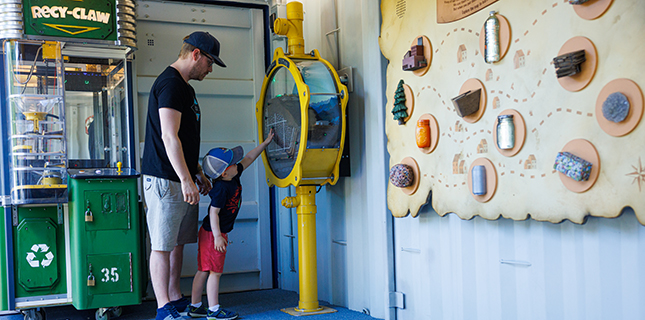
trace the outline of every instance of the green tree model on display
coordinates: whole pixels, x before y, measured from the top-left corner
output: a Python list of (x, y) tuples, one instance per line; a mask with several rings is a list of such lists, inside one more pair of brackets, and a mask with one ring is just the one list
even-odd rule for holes
[(406, 99), (403, 85), (405, 81), (400, 80), (396, 89), (394, 99), (394, 106), (391, 112), (394, 116), (394, 120), (398, 120), (398, 124), (401, 125), (405, 124), (405, 118), (408, 117), (407, 108), (405, 104), (406, 103)]

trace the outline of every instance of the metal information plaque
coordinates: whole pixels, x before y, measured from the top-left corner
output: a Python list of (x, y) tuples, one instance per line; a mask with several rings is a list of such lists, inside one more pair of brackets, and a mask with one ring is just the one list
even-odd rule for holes
[(115, 0), (23, 0), (23, 4), (25, 31), (26, 35), (49, 36), (71, 38), (117, 41)]

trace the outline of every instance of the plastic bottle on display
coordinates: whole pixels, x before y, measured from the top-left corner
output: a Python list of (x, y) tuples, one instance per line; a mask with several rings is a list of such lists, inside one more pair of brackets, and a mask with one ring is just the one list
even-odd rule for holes
[(430, 136), (429, 119), (420, 119), (417, 123), (416, 131), (415, 133), (417, 146), (420, 148), (426, 148), (430, 146)]
[(496, 16), (496, 11), (491, 11), (488, 18), (485, 22), (484, 31), (485, 34), (484, 53), (485, 62), (488, 63), (498, 62), (500, 59), (500, 32), (499, 34), (500, 26), (499, 20)]

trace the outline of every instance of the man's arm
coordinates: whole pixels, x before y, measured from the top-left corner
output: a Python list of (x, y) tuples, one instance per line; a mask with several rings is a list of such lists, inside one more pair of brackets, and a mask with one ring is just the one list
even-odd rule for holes
[(243, 166), (245, 170), (250, 164), (252, 164), (255, 160), (261, 153), (270, 143), (273, 139), (274, 133), (273, 129), (271, 129), (267, 137), (264, 142), (263, 142), (255, 148), (246, 154), (246, 155), (240, 162)]
[(198, 203), (200, 198), (198, 189), (191, 176), (184, 158), (181, 141), (179, 140), (178, 133), (182, 114), (178, 111), (170, 108), (160, 108), (159, 112), (161, 128), (161, 136), (169, 159), (173, 168), (180, 179), (182, 191), (184, 197), (184, 201), (193, 205)]
[(223, 236), (222, 237), (219, 221), (219, 216), (220, 208), (212, 207), (214, 206), (209, 206), (209, 217), (214, 240), (214, 247), (216, 251), (222, 252), (226, 252), (227, 243)]

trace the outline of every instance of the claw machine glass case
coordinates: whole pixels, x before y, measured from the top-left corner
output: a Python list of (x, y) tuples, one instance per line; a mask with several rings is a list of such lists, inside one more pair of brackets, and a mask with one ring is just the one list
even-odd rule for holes
[(125, 55), (119, 58), (89, 57), (86, 52), (81, 56), (76, 56), (74, 51), (65, 49), (65, 103), (68, 149), (69, 168), (100, 168), (115, 167), (120, 161), (125, 169), (133, 167), (129, 156), (129, 144), (131, 132), (127, 129), (132, 120), (127, 112), (126, 67)]
[(55, 42), (50, 43), (17, 41), (6, 41), (4, 49), (6, 60), (6, 80), (8, 96), (7, 110), (10, 123), (9, 128), (11, 198), (12, 204), (49, 203), (67, 203), (67, 165), (66, 130), (62, 60), (60, 44)]

